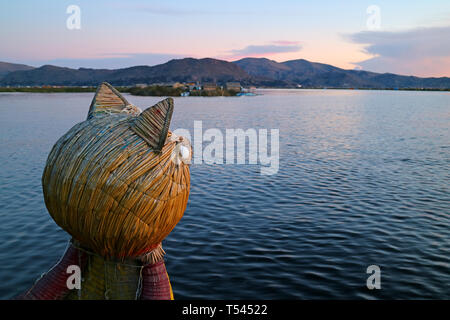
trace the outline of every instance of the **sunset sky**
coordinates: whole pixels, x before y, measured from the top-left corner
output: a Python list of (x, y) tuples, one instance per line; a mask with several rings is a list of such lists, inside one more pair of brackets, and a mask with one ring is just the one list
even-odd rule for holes
[[(195, 1), (129, 1), (94, 1), (56, 0), (26, 1), (16, 0), (0, 2), (0, 61), (22, 63), (38, 66), (45, 64), (73, 67), (116, 68), (137, 65), (152, 65), (165, 62), (173, 58), (192, 57), (199, 58), (210, 57), (231, 61), (246, 57), (264, 57), (281, 62), (299, 58), (330, 64), (347, 69), (355, 69), (423, 76), (450, 76), (450, 0), (410, 1), (250, 1)], [(65, 12), (69, 5), (77, 5), (80, 9), (80, 29), (69, 29), (65, 23), (71, 14)]]

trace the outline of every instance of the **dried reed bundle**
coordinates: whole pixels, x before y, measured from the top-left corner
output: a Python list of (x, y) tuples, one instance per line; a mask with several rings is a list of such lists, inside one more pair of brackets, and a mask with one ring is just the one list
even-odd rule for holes
[[(56, 265), (39, 279), (35, 283), (32, 287), (15, 299), (40, 300), (59, 300), (63, 299), (74, 300), (133, 300), (137, 299), (146, 300), (173, 300), (173, 294), (169, 278), (161, 255), (163, 251), (161, 245), (154, 249), (155, 254), (154, 259), (146, 265), (139, 259), (134, 258), (119, 260), (105, 259), (101, 256), (84, 248), (75, 241), (71, 241), (65, 253)], [(67, 283), (72, 275), (67, 272), (69, 266), (80, 266), (82, 278), (79, 289), (69, 289)]]
[(180, 159), (179, 149), (181, 145), (191, 150), (189, 143), (181, 137), (177, 137), (168, 131), (173, 110), (173, 99), (169, 98), (162, 101), (140, 113), (140, 109), (132, 105), (119, 93), (107, 83), (103, 83), (99, 88), (90, 107), (87, 120), (76, 125), (57, 141), (49, 155), (42, 179), (45, 202), (50, 214), (57, 224), (69, 233), (82, 245), (105, 258), (119, 258), (144, 256), (148, 252), (157, 247), (172, 230), (182, 217), (188, 201), (190, 182), (189, 166), (190, 156)]

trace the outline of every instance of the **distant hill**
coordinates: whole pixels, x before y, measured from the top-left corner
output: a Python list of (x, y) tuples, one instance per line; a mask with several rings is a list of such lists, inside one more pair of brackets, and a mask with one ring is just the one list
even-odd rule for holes
[(182, 82), (191, 81), (224, 83), (228, 81), (249, 81), (251, 77), (237, 65), (229, 62), (210, 58), (200, 59), (187, 58), (172, 60), (166, 63), (154, 66), (138, 66), (114, 70), (100, 69), (91, 69), (85, 68), (73, 69), (47, 65), (31, 70), (14, 72), (7, 75), (0, 81), (0, 85), (68, 85), (96, 85), (103, 81), (107, 81), (114, 85), (130, 85), (138, 83)]
[[(287, 61), (281, 63), (264, 58), (246, 58), (233, 62), (207, 58), (201, 59), (185, 58), (172, 60), (166, 63), (154, 66), (137, 66), (115, 70), (82, 68), (75, 69), (46, 65), (39, 68), (5, 63), (5, 70), (9, 70), (0, 81), (0, 86), (23, 86), (50, 85), (79, 86), (88, 85), (95, 86), (103, 81), (107, 81), (116, 86), (134, 85), (140, 83), (150, 84), (155, 83), (186, 82), (212, 82), (223, 84), (229, 81), (238, 81), (245, 85), (252, 85), (266, 87), (296, 87), (300, 85), (305, 88), (415, 88), (450, 89), (450, 78), (446, 77), (436, 78), (422, 78), (411, 76), (405, 76), (388, 73), (383, 74), (359, 70), (346, 70), (325, 64), (312, 62), (302, 59)], [(16, 70), (11, 69), (11, 65), (16, 66)]]
[(49, 65), (45, 65), (31, 70), (17, 71), (7, 74), (4, 78), (0, 80), (0, 84), (5, 85), (17, 86), (18, 85), (96, 85), (100, 82), (104, 81), (108, 76), (114, 72), (113, 70), (99, 69), (85, 69), (87, 68), (74, 69)]
[(30, 70), (35, 68), (27, 65), (3, 62), (0, 62), (0, 79), (9, 73), (16, 71), (26, 70)]
[(325, 64), (312, 62), (302, 59), (287, 61), (281, 63), (264, 58), (245, 58), (234, 62), (244, 70), (251, 76), (268, 81), (275, 80), (282, 86), (293, 86), (302, 85), (302, 87), (353, 88), (425, 88), (446, 89), (450, 88), (450, 78), (446, 77), (436, 78), (423, 78), (411, 76), (405, 76), (388, 73), (383, 74), (359, 70), (346, 70)]

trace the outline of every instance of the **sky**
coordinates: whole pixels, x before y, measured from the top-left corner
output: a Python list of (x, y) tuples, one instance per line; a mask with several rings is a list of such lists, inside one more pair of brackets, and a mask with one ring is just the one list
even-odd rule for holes
[(296, 59), (302, 59), (329, 64), (346, 69), (359, 69), (429, 77), (450, 76), (450, 0), (408, 1), (401, 0), (391, 1), (364, 0), (354, 1), (248, 0), (206, 1), (192, 0), (188, 1), (90, 0), (0, 0), (0, 61), (22, 63), (37, 66), (48, 64), (70, 67), (117, 68), (139, 65), (153, 65), (166, 62), (171, 59), (187, 57), (202, 58), (208, 57), (232, 61), (245, 57), (265, 57), (279, 62)]

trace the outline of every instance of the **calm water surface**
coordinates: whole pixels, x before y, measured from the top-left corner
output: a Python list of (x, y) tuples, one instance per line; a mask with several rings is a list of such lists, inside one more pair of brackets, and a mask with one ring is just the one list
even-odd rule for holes
[[(257, 165), (192, 165), (191, 170), (191, 194), (185, 216), (164, 242), (168, 269), (176, 299), (266, 299), (423, 298), (450, 298), (450, 93), (424, 92), (304, 90), (269, 90), (256, 97), (222, 98), (176, 98), (172, 128), (193, 129), (194, 120), (203, 120), (203, 128), (280, 129), (280, 167), (277, 175), (261, 176)], [(76, 123), (85, 119), (93, 94), (8, 94), (0, 94), (0, 298), (8, 299), (28, 288), (60, 258), (70, 237), (56, 225), (47, 213), (42, 194), (41, 177), (47, 156), (55, 141)], [(373, 263), (381, 267), (381, 290), (368, 290), (366, 268)], [(129, 100), (142, 107), (153, 105), (159, 98), (130, 96)]]

